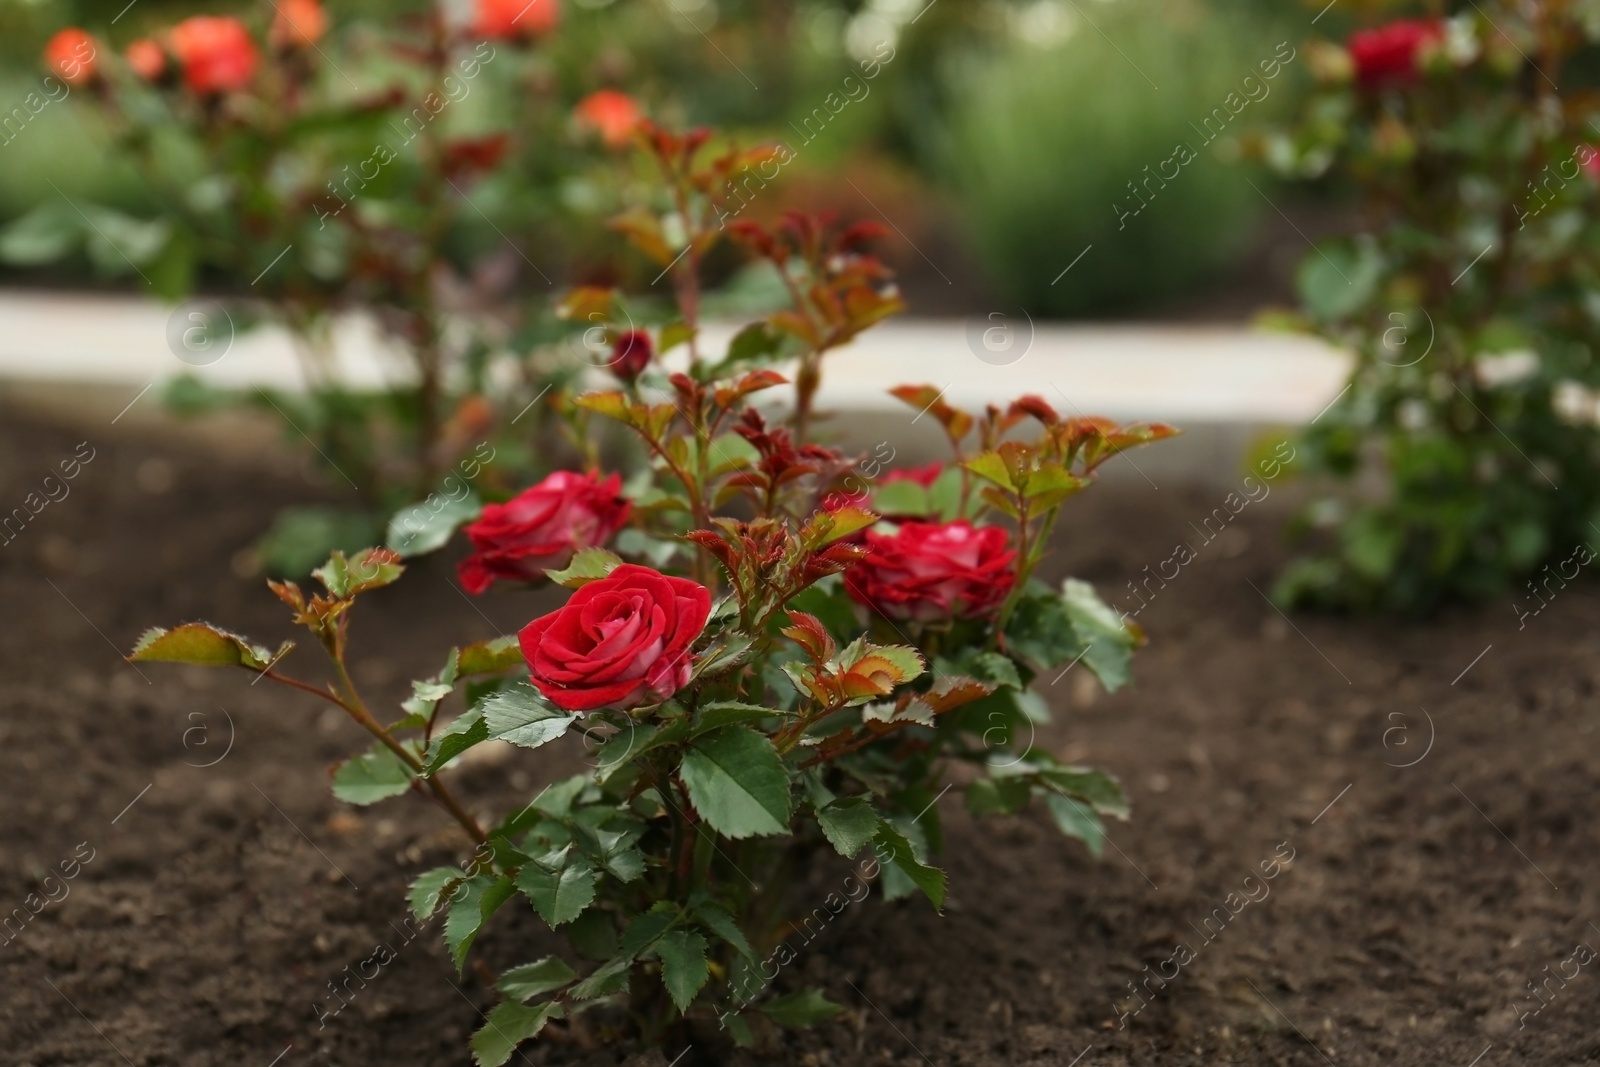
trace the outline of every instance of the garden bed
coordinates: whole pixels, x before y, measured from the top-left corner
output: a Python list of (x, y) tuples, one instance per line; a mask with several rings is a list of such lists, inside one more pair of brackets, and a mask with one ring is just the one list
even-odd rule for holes
[[(1137, 480), (1099, 489), (1070, 505), (1050, 569), (1091, 579), (1117, 607), (1135, 606), (1123, 583), (1157, 569), (1183, 540), (1198, 552), (1137, 617), (1151, 635), (1131, 688), (1108, 698), (1078, 669), (1045, 688), (1061, 716), (1039, 743), (1121, 775), (1136, 809), (1098, 861), (1035, 813), (978, 827), (946, 796), (951, 902), (942, 918), (922, 899), (851, 904), (808, 942), (802, 933), (778, 986), (819, 985), (848, 1013), (763, 1052), (774, 1063), (988, 1065), (1558, 1063), (1599, 1058), (1600, 975), (1572, 969), (1575, 945), (1600, 946), (1599, 856), (1597, 599), (1588, 585), (1569, 587), (1522, 627), (1504, 604), (1451, 613), (1429, 626), (1282, 616), (1262, 596), (1283, 560), (1276, 499), (1247, 509), (1208, 545), (1195, 529), (1223, 494)], [(310, 492), (286, 474), (223, 465), (207, 454), (108, 428), (88, 434), (94, 459), (0, 554), (7, 816), (0, 824), (0, 902), (23, 907), (51, 870), (74, 872), (0, 953), (0, 1046), (13, 1064), (364, 1065), (465, 1063), (465, 1041), (493, 1000), (481, 973), (454, 974), (432, 925), (407, 941), (403, 887), (419, 869), (457, 856), (452, 826), (420, 801), (360, 812), (331, 798), (324, 769), (356, 748), (354, 726), (319, 705), (230, 673), (127, 665), (118, 657), (148, 624), (202, 617), (276, 644), (290, 629), (283, 607), (236, 571), (235, 555), (281, 506)], [(506, 592), (468, 601), (438, 558), (371, 599), (352, 635), (357, 679), (390, 702), (436, 665), (447, 639), (511, 632), (555, 599)], [(473, 805), (503, 811), (580, 764), (570, 741), (540, 752), (493, 753), (454, 773)], [(86, 435), (0, 413), (0, 510), (18, 506)], [(531, 1064), (618, 1063), (586, 1025), (523, 1048)], [(640, 1064), (759, 1062), (700, 1036), (649, 1055)], [(531, 943), (484, 964), (503, 968), (558, 943), (511, 907), (497, 921)], [(796, 888), (796, 913), (818, 906), (849, 871), (831, 859)], [(394, 954), (341, 1011), (329, 991), (383, 946)]]

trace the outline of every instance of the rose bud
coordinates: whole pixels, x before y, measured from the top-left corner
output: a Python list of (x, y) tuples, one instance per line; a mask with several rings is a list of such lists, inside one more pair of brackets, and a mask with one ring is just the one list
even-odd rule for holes
[(712, 607), (709, 590), (690, 580), (667, 576), (642, 566), (622, 564), (604, 578), (582, 585), (562, 608), (529, 623), (518, 634), (520, 648), (529, 668), (531, 681), (549, 701), (566, 711), (585, 711), (609, 707), (623, 709), (665, 701), (689, 682), (693, 664), (689, 649), (705, 628)]
[(541, 35), (553, 29), (560, 20), (559, 0), (477, 0), (476, 13), (472, 28), (475, 33), (485, 38), (505, 40)]
[(254, 77), (260, 61), (259, 53), (244, 24), (230, 17), (194, 16), (179, 23), (171, 30), (170, 47), (182, 69), (186, 85), (191, 91), (201, 94), (221, 93), (244, 89)]
[(616, 376), (625, 382), (633, 382), (648, 367), (654, 356), (650, 335), (644, 330), (629, 330), (620, 333), (615, 340), (609, 368)]
[(1419, 72), (1419, 59), (1425, 46), (1442, 41), (1446, 32), (1441, 21), (1428, 19), (1401, 19), (1370, 30), (1356, 32), (1349, 38), (1348, 47), (1358, 83), (1366, 87), (1408, 83), (1415, 80)]
[(125, 53), (125, 58), (129, 66), (139, 77), (152, 82), (160, 79), (165, 72), (167, 65), (166, 54), (157, 42), (148, 38), (141, 38), (130, 43)]
[(869, 555), (844, 573), (849, 596), (891, 618), (931, 622), (955, 618), (978, 618), (991, 614), (1004, 600), (1016, 578), (1010, 567), (1017, 553), (1007, 548), (1007, 532), (1001, 527), (974, 527), (963, 520), (945, 524), (907, 521), (893, 534), (870, 529), (865, 536)]
[(273, 45), (282, 48), (303, 48), (312, 46), (325, 35), (327, 27), (327, 15), (319, 0), (274, 0), (276, 14), (269, 32), (269, 39)]
[(56, 33), (46, 44), (43, 55), (47, 66), (69, 84), (77, 85), (92, 79), (96, 72), (96, 46), (94, 40), (86, 31), (76, 28), (67, 28)]
[(620, 479), (615, 473), (602, 480), (591, 474), (559, 470), (507, 502), (487, 505), (478, 519), (464, 528), (476, 551), (458, 565), (458, 575), (466, 591), (481, 595), (498, 579), (535, 581), (547, 571), (566, 567), (577, 550), (605, 544), (627, 520), (632, 504), (620, 494)]
[(574, 109), (574, 116), (579, 126), (597, 132), (605, 145), (611, 148), (624, 147), (629, 143), (643, 116), (641, 110), (632, 98), (618, 90), (604, 89), (591, 94), (579, 102)]

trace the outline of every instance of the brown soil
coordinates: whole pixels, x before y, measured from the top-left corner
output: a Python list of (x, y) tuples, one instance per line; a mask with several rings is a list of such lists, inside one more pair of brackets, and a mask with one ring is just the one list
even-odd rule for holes
[[(977, 826), (946, 796), (951, 905), (941, 918), (923, 902), (853, 904), (786, 969), (782, 982), (821, 984), (849, 1013), (771, 1050), (766, 1062), (815, 1065), (1413, 1064), (1567, 1064), (1600, 1059), (1600, 967), (1572, 962), (1578, 943), (1600, 948), (1597, 656), (1592, 639), (1600, 614), (1592, 586), (1568, 588), (1522, 630), (1505, 604), (1454, 612), (1426, 627), (1279, 615), (1260, 594), (1283, 559), (1270, 502), (1248, 509), (1140, 614), (1151, 636), (1130, 690), (1107, 698), (1077, 669), (1049, 689), (1062, 721), (1041, 742), (1122, 775), (1137, 809), (1098, 862), (1035, 814)], [(241, 673), (125, 665), (118, 656), (147, 624), (203, 617), (273, 642), (289, 633), (280, 605), (233, 572), (232, 557), (280, 505), (309, 495), (296, 478), (221, 466), (201, 451), (103, 429), (71, 433), (0, 411), (0, 512), (9, 512), (86, 436), (97, 452), (70, 490), (0, 551), (3, 802), (0, 911), (44, 905), (0, 951), (0, 1060), (8, 1065), (456, 1065), (490, 995), (478, 974), (454, 975), (431, 928), (408, 945), (396, 928), (409, 875), (457, 854), (450, 823), (410, 799), (355, 813), (329, 796), (325, 768), (360, 744), (353, 728), (303, 696), (254, 685)], [(512, 630), (543, 603), (513, 594), (466, 601), (440, 560), (363, 605), (355, 635), (358, 678), (391, 700), (450, 643)], [(1089, 493), (1064, 531), (1056, 566), (1097, 582), (1108, 595), (1196, 535), (1189, 525), (1221, 502), (1208, 493), (1134, 485)], [(524, 753), (460, 771), (461, 790), (488, 809), (515, 802), (566, 770), (574, 752)], [(342, 1013), (317, 1023), (328, 985), (386, 942), (398, 955)], [(532, 958), (551, 945), (530, 919), (507, 917), (484, 939), (490, 968)], [(526, 1047), (531, 1064), (611, 1064), (625, 1057), (566, 1043)], [(697, 1038), (680, 1065), (761, 1061)], [(1183, 944), (1193, 956), (1164, 989), (1152, 978)], [(824, 896), (842, 872), (828, 869), (799, 891)], [(1149, 1005), (1118, 1027), (1135, 981)], [(638, 1061), (661, 1067), (684, 1050), (668, 1047)], [(64, 863), (73, 880), (41, 881)]]

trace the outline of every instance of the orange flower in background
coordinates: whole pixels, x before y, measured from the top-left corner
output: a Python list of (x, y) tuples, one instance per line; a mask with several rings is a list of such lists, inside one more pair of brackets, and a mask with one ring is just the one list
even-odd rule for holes
[(559, 0), (477, 0), (476, 16), (472, 27), (474, 32), (488, 39), (510, 39), (522, 36), (535, 36), (552, 30), (560, 21)]
[(153, 81), (161, 77), (166, 68), (166, 55), (160, 45), (152, 39), (142, 38), (130, 43), (125, 54), (125, 58), (130, 67), (143, 79)]
[(231, 17), (194, 16), (181, 22), (171, 30), (170, 46), (183, 70), (184, 79), (189, 88), (196, 93), (217, 93), (240, 90), (250, 83), (259, 65), (261, 55), (244, 24)]
[(269, 39), (274, 46), (291, 48), (312, 46), (325, 34), (328, 21), (326, 13), (319, 0), (274, 0), (276, 14), (269, 32)]
[(576, 105), (574, 115), (580, 126), (596, 130), (607, 147), (618, 148), (627, 144), (643, 118), (642, 112), (635, 101), (625, 93), (612, 89), (604, 89), (590, 94)]
[(96, 69), (96, 46), (93, 38), (84, 29), (68, 28), (58, 32), (47, 43), (44, 50), (44, 56), (47, 66), (70, 84), (80, 84), (93, 77)]

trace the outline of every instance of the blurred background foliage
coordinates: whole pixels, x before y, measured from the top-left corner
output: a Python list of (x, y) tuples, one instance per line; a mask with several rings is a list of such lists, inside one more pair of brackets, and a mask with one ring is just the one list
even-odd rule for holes
[[(566, 0), (560, 29), (544, 44), (540, 69), (512, 80), (509, 68), (451, 115), (452, 133), (469, 136), (512, 126), (558, 130), (572, 101), (600, 87), (623, 87), (660, 120), (712, 124), (740, 141), (783, 140), (796, 157), (750, 207), (761, 218), (791, 207), (887, 219), (904, 238), (887, 249), (917, 314), (948, 315), (1019, 304), (1035, 315), (1098, 318), (1159, 312), (1175, 296), (1214, 288), (1255, 247), (1273, 211), (1230, 162), (1231, 140), (1290, 108), (1306, 74), (1293, 62), (1225, 136), (1204, 147), (1192, 128), (1284, 41), (1299, 44), (1306, 10), (1268, 0), (728, 0)], [(517, 195), (491, 184), (473, 193), (474, 202), (500, 229), (539, 235), (532, 258), (551, 279), (627, 280), (640, 266), (598, 222), (615, 208), (615, 193), (568, 166), (558, 145), (519, 145), (515, 179), (542, 195)], [(153, 192), (109, 155), (85, 110), (67, 103), (0, 148), (0, 224), (63, 194), (141, 215), (151, 213)], [(63, 25), (81, 24), (116, 48), (190, 14), (256, 10), (254, 5), (164, 0), (0, 0), (0, 112), (38, 86), (42, 43)], [(1172, 154), (1180, 141), (1200, 152), (1137, 217), (1118, 218), (1133, 183)], [(413, 1), (330, 0), (335, 32), (359, 37), (366, 22), (407, 18), (423, 8)], [(88, 286), (106, 283), (84, 263), (0, 274), (9, 281)], [(382, 60), (374, 49), (370, 69), (342, 70), (356, 84), (382, 83)], [(1090, 269), (1059, 273), (1090, 244), (1097, 246)], [(528, 271), (517, 283), (532, 292), (545, 282)], [(875, 77), (863, 77), (862, 61), (883, 61)], [(529, 109), (546, 109), (550, 122), (529, 122)], [(484, 245), (501, 240), (485, 219)]]

